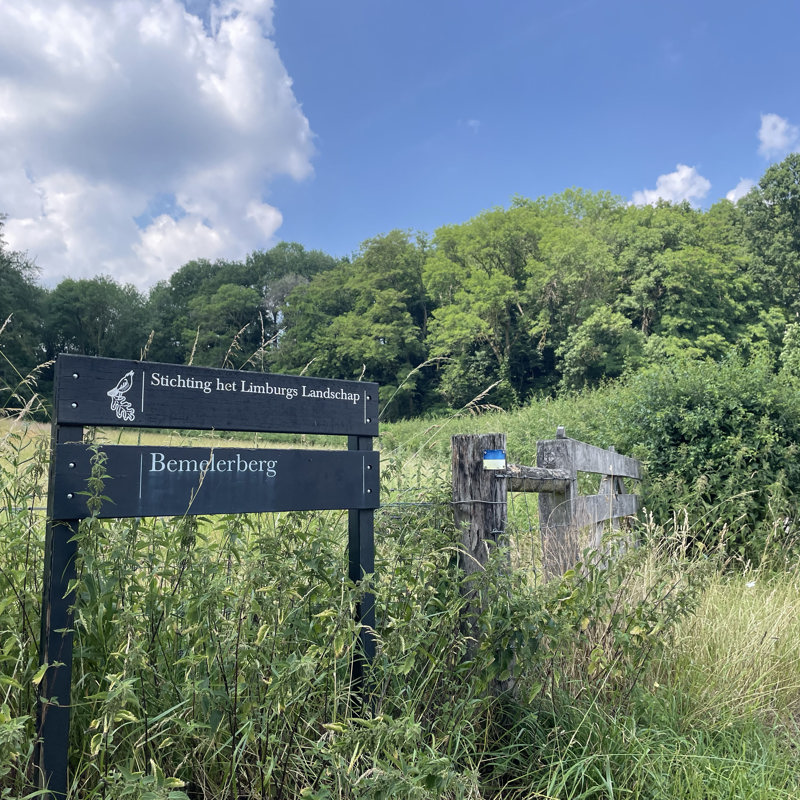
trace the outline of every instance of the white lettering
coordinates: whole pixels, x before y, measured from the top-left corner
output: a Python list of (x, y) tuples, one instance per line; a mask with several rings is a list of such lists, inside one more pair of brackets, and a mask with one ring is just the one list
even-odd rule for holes
[(356, 406), (361, 398), (361, 393), (357, 393), (347, 392), (343, 389), (338, 389), (334, 390), (329, 387), (323, 390), (317, 389), (309, 389), (306, 385), (302, 385), (302, 396), (321, 399), (330, 399), (351, 402)]
[(178, 388), (199, 390), (208, 395), (212, 390), (212, 381), (204, 381), (190, 377), (186, 378), (180, 374), (174, 376), (153, 372), (150, 376), (150, 380), (151, 386), (156, 386), (166, 388)]
[(255, 383), (251, 380), (240, 379), (240, 389), (243, 394), (249, 394), (272, 395), (278, 397), (283, 397), (288, 400), (291, 400), (298, 396), (298, 391), (296, 387), (280, 386), (272, 384), (268, 381), (261, 383)]
[(227, 458), (217, 459), (213, 452), (208, 460), (186, 459), (166, 459), (164, 452), (151, 451), (149, 472), (189, 473), (204, 474), (210, 472), (262, 473), (268, 478), (276, 478), (278, 461), (273, 459), (247, 458), (254, 453), (245, 451), (245, 457), (240, 453), (236, 453)]

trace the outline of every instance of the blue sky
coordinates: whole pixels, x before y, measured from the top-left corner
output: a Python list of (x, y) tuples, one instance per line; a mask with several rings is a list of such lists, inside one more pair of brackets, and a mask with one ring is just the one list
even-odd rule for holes
[(283, 235), (341, 255), (363, 239), (393, 227), (433, 230), (439, 225), (462, 222), (490, 206), (507, 205), (514, 193), (537, 198), (575, 185), (632, 199), (636, 190), (655, 189), (658, 176), (675, 172), (679, 163), (693, 168), (712, 185), (704, 196), (690, 198), (703, 207), (723, 197), (745, 177), (756, 181), (778, 153), (758, 153), (762, 113), (800, 124), (799, 48), (800, 6), (797, 2), (648, 2), (583, 0), (579, 2), (368, 2), (337, 3), (295, 0), (276, 6), (276, 39), (299, 99), (316, 135), (315, 177), (300, 185), (276, 184), (272, 197), (284, 213)]
[(687, 199), (698, 207), (741, 194), (773, 163), (800, 146), (799, 46), (800, 4), (795, 0), (753, 2), (688, 2), (468, 0), (218, 0), (61, 0), (18, 0), (0, 7), (0, 212), (8, 215), (3, 232), (8, 245), (35, 258), (45, 283), (103, 273), (146, 289), (192, 258), (237, 258), (285, 239), (342, 256), (356, 251), (363, 240), (396, 227), (432, 233), (441, 225), (462, 222), (513, 197), (550, 195), (572, 186), (613, 193), (632, 203)]

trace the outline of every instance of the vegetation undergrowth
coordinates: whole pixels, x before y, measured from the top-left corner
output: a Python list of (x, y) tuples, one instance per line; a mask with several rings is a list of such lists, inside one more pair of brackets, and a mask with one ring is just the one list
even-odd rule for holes
[[(628, 535), (608, 534), (602, 553), (585, 552), (583, 562), (556, 582), (532, 581), (530, 557), (495, 552), (482, 581), (488, 601), (475, 626), (464, 624), (465, 603), (457, 561), (458, 536), (452, 523), (442, 434), (450, 435), (446, 420), (393, 426), (383, 438), (383, 503), (376, 520), (376, 574), (367, 586), (356, 587), (346, 578), (346, 513), (288, 514), (84, 522), (80, 529), (70, 752), (71, 798), (376, 798), (765, 798), (798, 796), (800, 769), (796, 764), (800, 694), (797, 574), (777, 558), (783, 539), (764, 540), (761, 566), (732, 571), (743, 564), (719, 537), (698, 549), (699, 524), (686, 512), (658, 522), (650, 515), (634, 532), (641, 546), (630, 549)], [(48, 455), (46, 435), (10, 414), (0, 432), (0, 797), (34, 796), (29, 771), (34, 739), (45, 500), (43, 490)], [(552, 436), (556, 422), (583, 436), (587, 410), (608, 401), (597, 391), (582, 401), (559, 399), (507, 415), (458, 419), (458, 433), (479, 425), (504, 430), (526, 464), (534, 438)], [(357, 634), (353, 611), (365, 587), (376, 593), (378, 654), (363, 691), (351, 692), (349, 677)], [(481, 631), (477, 646), (468, 639), (471, 630)], [(538, 417), (542, 435), (528, 423)]]

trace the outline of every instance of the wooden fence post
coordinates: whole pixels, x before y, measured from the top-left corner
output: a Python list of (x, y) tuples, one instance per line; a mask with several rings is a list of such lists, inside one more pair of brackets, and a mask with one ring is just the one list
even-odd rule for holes
[(484, 570), (491, 549), (505, 532), (507, 515), (507, 480), (495, 471), (483, 468), (484, 452), (488, 450), (506, 450), (506, 434), (485, 434), (481, 435), (457, 435), (452, 437), (452, 477), (454, 512), (455, 521), (462, 534), (463, 551), (459, 562), (465, 573), (469, 575)]
[(556, 440), (537, 441), (537, 466), (549, 469), (563, 470), (568, 476), (568, 482), (564, 487), (552, 492), (543, 492), (539, 494), (539, 515), (542, 540), (542, 560), (545, 579), (559, 577), (579, 560), (579, 533), (575, 518), (575, 499), (577, 495), (577, 471), (571, 455), (571, 451), (563, 426), (558, 426)]
[(461, 549), (459, 555), (459, 565), (467, 577), (464, 591), (468, 601), (465, 617), (466, 633), (470, 636), (472, 653), (477, 648), (477, 618), (489, 598), (479, 596), (478, 589), (469, 578), (484, 571), (492, 548), (500, 542), (505, 532), (507, 516), (507, 479), (496, 470), (484, 469), (484, 452), (488, 450), (506, 450), (506, 434), (485, 434), (480, 435), (457, 435), (452, 437), (452, 480), (454, 519), (457, 527), (461, 533)]

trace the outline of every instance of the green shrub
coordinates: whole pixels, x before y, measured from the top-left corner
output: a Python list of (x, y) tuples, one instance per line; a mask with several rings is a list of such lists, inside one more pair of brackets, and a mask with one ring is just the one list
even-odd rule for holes
[(768, 358), (759, 355), (748, 361), (734, 355), (723, 362), (675, 360), (649, 368), (630, 378), (624, 385), (607, 390), (608, 412), (600, 423), (612, 428), (617, 449), (642, 459), (648, 471), (642, 489), (644, 504), (660, 523), (666, 523), (677, 509), (685, 509), (698, 542), (707, 547), (723, 547), (725, 552), (745, 562), (758, 563), (771, 544), (791, 545), (797, 528), (797, 499), (800, 488), (800, 392), (787, 374), (774, 372)]

